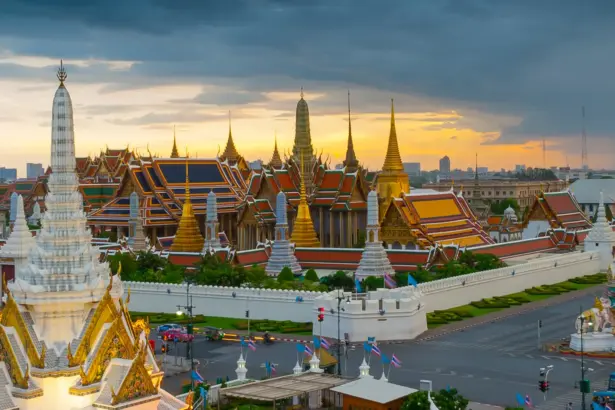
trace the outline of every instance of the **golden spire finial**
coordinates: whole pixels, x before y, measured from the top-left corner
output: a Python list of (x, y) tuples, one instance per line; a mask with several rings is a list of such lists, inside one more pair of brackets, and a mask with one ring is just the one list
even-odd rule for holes
[(305, 98), (304, 97), (304, 91), (303, 86), (301, 86), (300, 95), (301, 99)]
[(189, 177), (189, 164), (188, 160), (189, 156), (187, 148), (186, 149), (186, 155), (185, 168), (186, 172), (185, 189), (186, 201), (190, 201), (190, 196)]
[(387, 151), (382, 171), (391, 174), (403, 173), (404, 170), (399, 149), (396, 131), (394, 101), (395, 100), (391, 99), (391, 109), (390, 128), (390, 132)]
[(359, 165), (354, 149), (353, 141), (352, 137), (351, 120), (350, 92), (348, 89), (348, 134), (347, 149), (345, 159), (342, 164), (347, 168), (347, 172), (352, 172), (356, 171)]
[[(306, 191), (304, 174), (301, 170), (300, 175), (300, 200), (297, 210), (297, 214), (291, 236), (291, 241), (298, 247), (319, 247), (320, 243), (318, 239), (315, 231), (308, 204)], [(300, 155), (300, 166), (303, 170), (303, 152)]]
[(173, 129), (173, 145), (172, 149), (171, 158), (179, 158), (179, 155), (176, 142), (176, 127), (174, 124)]
[(63, 60), (61, 60), (61, 63), (59, 68), (57, 72), (57, 77), (60, 82), (60, 86), (64, 86), (64, 82), (67, 78), (67, 74), (63, 65)]
[(300, 200), (302, 201), (307, 199), (305, 187), (304, 172), (304, 168), (303, 153), (301, 153), (300, 156)]
[(186, 171), (185, 197), (183, 205), (182, 212), (177, 231), (171, 247), (171, 251), (182, 252), (200, 252), (202, 249), (204, 240), (199, 227), (198, 222), (193, 212), (190, 198), (189, 175), (189, 154), (186, 147)]

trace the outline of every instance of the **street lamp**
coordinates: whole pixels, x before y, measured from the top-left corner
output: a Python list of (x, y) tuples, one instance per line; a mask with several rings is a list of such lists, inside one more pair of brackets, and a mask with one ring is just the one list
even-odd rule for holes
[[(585, 376), (584, 355), (584, 347), (583, 343), (584, 323), (587, 320), (584, 316), (582, 307), (580, 307), (580, 314), (579, 318), (580, 322), (580, 336), (581, 358), (581, 377), (580, 388), (582, 395), (582, 410), (586, 410), (586, 394), (589, 393), (589, 381), (585, 381)], [(588, 328), (594, 324), (590, 321), (588, 321)]]
[(341, 306), (341, 302), (345, 300), (348, 305), (350, 302), (350, 296), (344, 297), (343, 292), (340, 294), (341, 289), (337, 289), (337, 326), (338, 324), (337, 333), (338, 333), (337, 353), (338, 362), (337, 371), (338, 376), (342, 376), (341, 367), (341, 318), (340, 314), (341, 312), (346, 310)]
[[(190, 295), (189, 291), (191, 283), (188, 280), (187, 284), (186, 305), (177, 305), (177, 314), (181, 316), (183, 313), (182, 309), (186, 311), (189, 315), (188, 334), (188, 342), (187, 347), (186, 358), (190, 359), (191, 373), (194, 369), (194, 361), (192, 345), (192, 337), (189, 336), (193, 334), (193, 308), (196, 307), (192, 305), (192, 295)], [(194, 382), (191, 374), (191, 385), (192, 389), (194, 389)]]

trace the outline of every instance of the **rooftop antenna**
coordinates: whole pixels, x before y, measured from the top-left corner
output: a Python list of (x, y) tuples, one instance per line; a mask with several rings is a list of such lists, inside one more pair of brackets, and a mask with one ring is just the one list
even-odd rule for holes
[(588, 168), (587, 142), (587, 139), (585, 123), (585, 108), (586, 107), (582, 106), (582, 168), (584, 169)]
[(544, 169), (547, 169), (546, 160), (546, 152), (547, 148), (546, 147), (546, 141), (544, 137), (543, 137), (542, 141), (543, 165)]

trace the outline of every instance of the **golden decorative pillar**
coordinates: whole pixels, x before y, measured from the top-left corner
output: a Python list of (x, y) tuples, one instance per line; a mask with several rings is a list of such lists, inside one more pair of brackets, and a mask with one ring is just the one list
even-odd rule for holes
[(185, 198), (181, 217), (175, 237), (171, 246), (171, 251), (180, 252), (201, 252), (203, 248), (204, 240), (199, 228), (197, 220), (193, 212), (190, 197), (188, 160), (186, 162), (186, 177)]
[[(294, 225), (290, 240), (298, 247), (319, 247), (320, 243), (317, 237), (307, 201), (304, 173), (301, 171), (300, 192), (300, 200)], [(303, 161), (301, 161), (301, 168), (303, 171)]]

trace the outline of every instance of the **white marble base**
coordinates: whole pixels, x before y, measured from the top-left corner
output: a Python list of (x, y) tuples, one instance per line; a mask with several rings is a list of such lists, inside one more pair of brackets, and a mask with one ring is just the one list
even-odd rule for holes
[[(595, 333), (583, 333), (583, 352), (610, 352), (615, 351), (615, 336), (611, 334), (611, 330), (609, 327), (605, 332)], [(581, 334), (575, 333), (571, 335), (570, 344), (570, 348), (575, 351), (581, 351)]]

